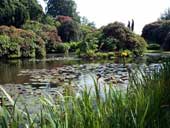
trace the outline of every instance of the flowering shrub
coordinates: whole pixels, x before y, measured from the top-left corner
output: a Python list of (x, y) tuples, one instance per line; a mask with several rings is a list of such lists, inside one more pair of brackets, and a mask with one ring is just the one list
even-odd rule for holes
[(44, 40), (46, 45), (46, 49), (47, 53), (50, 53), (55, 51), (55, 46), (60, 43), (62, 42), (62, 41), (55, 26), (48, 25), (44, 24), (34, 21), (27, 21), (26, 24), (23, 25), (23, 29), (24, 29), (35, 32), (38, 36), (39, 36)]
[(33, 32), (20, 29), (18, 29), (14, 27), (0, 26), (0, 53), (1, 57), (15, 58), (24, 57), (43, 57), (46, 55), (45, 48), (45, 42), (38, 36), (34, 33)]
[(99, 41), (99, 46), (101, 46), (101, 50), (106, 51), (120, 51), (121, 49), (126, 50), (126, 49), (131, 51), (136, 55), (141, 55), (145, 50), (147, 46), (147, 44), (145, 40), (141, 37), (138, 35), (137, 35), (131, 31), (127, 28), (126, 28), (124, 24), (117, 22), (113, 23), (112, 23), (102, 28), (102, 34)]
[(120, 56), (123, 57), (127, 57), (131, 56), (132, 52), (131, 54), (131, 51), (127, 50), (122, 50), (124, 51), (120, 52)]
[(57, 20), (61, 23), (68, 22), (68, 21), (72, 21), (73, 19), (71, 17), (67, 16), (57, 16), (56, 19)]

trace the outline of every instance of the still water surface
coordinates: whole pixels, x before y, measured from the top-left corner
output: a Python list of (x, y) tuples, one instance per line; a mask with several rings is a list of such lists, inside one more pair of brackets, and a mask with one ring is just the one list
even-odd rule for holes
[[(14, 60), (0, 60), (0, 84), (4, 86), (8, 93), (15, 99), (19, 96), (22, 97), (19, 99), (30, 105), (33, 101), (38, 102), (39, 96), (43, 94), (49, 94), (53, 97), (58, 96), (59, 89), (62, 93), (63, 89), (62, 85), (73, 83), (71, 84), (75, 85), (79, 85), (77, 86), (82, 87), (85, 85), (92, 85), (94, 82), (92, 77), (96, 77), (96, 74), (101, 74), (103, 78), (108, 79), (107, 82), (109, 82), (109, 80), (113, 75), (117, 80), (121, 79), (123, 81), (120, 87), (126, 88), (128, 84), (128, 74), (127, 70), (124, 66), (125, 62), (128, 65), (148, 66), (150, 65), (153, 67), (162, 63), (170, 57), (170, 54), (151, 53), (153, 54), (146, 54), (145, 56), (136, 58), (123, 60), (119, 58), (115, 58), (114, 60), (90, 60), (92, 61), (78, 59), (73, 55), (66, 57), (62, 55), (50, 55), (45, 59), (30, 59), (18, 60), (20, 59)], [(34, 112), (34, 108), (29, 110)], [(21, 103), (23, 102), (19, 102), (19, 104)], [(76, 90), (76, 87), (72, 87), (75, 88)], [(33, 103), (36, 104), (38, 103)], [(21, 106), (23, 105), (18, 105)]]
[[(48, 72), (52, 71), (54, 69), (60, 68), (68, 66), (72, 66), (71, 67), (75, 65), (78, 66), (86, 65), (86, 67), (96, 66), (96, 67), (100, 65), (100, 66), (106, 64), (123, 64), (123, 60), (118, 58), (116, 58), (113, 60), (100, 60), (92, 61), (94, 60), (89, 61), (85, 60), (81, 60), (73, 56), (69, 57), (64, 57), (61, 55), (48, 55), (47, 59), (43, 59), (41, 60), (37, 59), (33, 59), (15, 60), (1, 60), (0, 63), (0, 84), (17, 84), (32, 83), (34, 82), (30, 81), (30, 73), (22, 75), (21, 72), (24, 71), (29, 71), (31, 72), (37, 70), (37, 72), (42, 71), (40, 70), (45, 70)], [(155, 54), (149, 54), (145, 56), (137, 58), (132, 59), (128, 59), (127, 58), (126, 63), (135, 63), (141, 65), (139, 64), (144, 64), (148, 65), (152, 63), (161, 63), (163, 60), (163, 58), (169, 58), (169, 55), (162, 55), (157, 53)], [(87, 71), (85, 75), (87, 76), (87, 75), (91, 76), (92, 75), (92, 71)], [(85, 69), (81, 68), (79, 72), (84, 72)], [(79, 77), (83, 78), (81, 75)], [(40, 75), (42, 74), (38, 74), (36, 75)], [(48, 82), (50, 81), (45, 81)]]

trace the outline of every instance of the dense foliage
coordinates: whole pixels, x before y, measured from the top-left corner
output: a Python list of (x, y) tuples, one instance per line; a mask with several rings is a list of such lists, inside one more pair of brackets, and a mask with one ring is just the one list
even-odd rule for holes
[(22, 24), (29, 18), (28, 15), (26, 7), (21, 3), (17, 1), (13, 0), (1, 0), (0, 5), (0, 25), (9, 25), (20, 26)]
[(170, 31), (170, 21), (168, 20), (161, 20), (163, 21), (158, 21), (145, 25), (144, 29), (143, 27), (142, 35), (148, 42), (152, 43), (156, 43), (160, 44), (163, 49), (166, 50), (170, 50), (170, 46), (168, 45), (170, 45), (168, 39), (169, 41), (168, 37), (169, 39), (169, 34), (168, 34)]
[(49, 24), (44, 24), (34, 21), (29, 21), (25, 23), (22, 27), (23, 29), (35, 32), (35, 33), (39, 36), (45, 41), (46, 45), (46, 49), (47, 53), (54, 52), (55, 50), (55, 48), (57, 44), (62, 42), (59, 35), (58, 36), (58, 32), (55, 26), (47, 25)]
[(79, 41), (80, 37), (80, 28), (78, 23), (72, 20), (67, 20), (69, 21), (66, 21), (62, 23), (61, 24), (61, 25), (58, 29), (59, 35), (60, 35), (63, 42), (64, 42)]
[(150, 50), (160, 50), (160, 45), (155, 43), (149, 43), (147, 49)]
[[(80, 37), (81, 39), (85, 38), (85, 37), (93, 34), (97, 34), (100, 30), (96, 31), (98, 30), (96, 29), (95, 28), (88, 25), (83, 25), (83, 23), (80, 27)], [(91, 37), (93, 37), (92, 35)]]
[(36, 0), (5, 0), (1, 0), (0, 5), (0, 25), (6, 25), (10, 26), (12, 25), (18, 27), (19, 27), (26, 22), (25, 21), (29, 19), (34, 20), (38, 20), (43, 15), (43, 11), (41, 6), (40, 6)]
[[(121, 23), (117, 22), (108, 25), (102, 28), (97, 30), (94, 23), (89, 21), (86, 17), (80, 18), (76, 10), (76, 3), (72, 0), (45, 0), (47, 3), (47, 9), (46, 7), (47, 14), (44, 14), (42, 8), (38, 3), (37, 0), (3, 0), (0, 4), (0, 11), (2, 12), (0, 15), (0, 25), (6, 25), (10, 26), (12, 25), (23, 29), (33, 33), (38, 37), (40, 37), (45, 43), (47, 53), (53, 53), (71, 51), (76, 51), (80, 54), (81, 53), (88, 57), (96, 55), (96, 52), (110, 52), (128, 50), (132, 51), (136, 55), (142, 54), (146, 47), (146, 42), (139, 36), (135, 34), (127, 28)], [(71, 42), (77, 42), (75, 48), (70, 47)], [(134, 22), (132, 19), (132, 28), (134, 28)], [(11, 38), (12, 35), (3, 34)], [(62, 42), (67, 42), (67, 44), (62, 44)], [(8, 38), (4, 37), (7, 42)]]
[(46, 55), (45, 48), (45, 44), (41, 37), (37, 36), (35, 33), (20, 29), (18, 29), (14, 27), (0, 26), (0, 56), (2, 57), (13, 58), (17, 58), (39, 57), (43, 57)]
[(162, 46), (163, 49), (168, 51), (169, 49), (170, 51), (170, 33), (169, 31)]
[(124, 24), (117, 22), (113, 23), (112, 23), (102, 28), (102, 36), (100, 37), (99, 44), (101, 48), (101, 50), (106, 51), (115, 51), (126, 50), (126, 49), (131, 51), (135, 54), (138, 55), (142, 54), (145, 50), (147, 45), (144, 39), (138, 35), (135, 34), (127, 28), (126, 28)]
[[(42, 6), (39, 4), (37, 0), (19, 0), (19, 2), (23, 4), (26, 8), (26, 12), (28, 12), (29, 18), (31, 20), (40, 20), (42, 17), (44, 15)], [(13, 0), (15, 1), (17, 0)]]
[(53, 17), (48, 15), (43, 15), (40, 21), (39, 22), (43, 24), (54, 26), (57, 28), (61, 25), (59, 21), (55, 20), (57, 19)]
[(73, 0), (46, 0), (47, 2), (47, 6), (46, 11), (47, 9), (47, 14), (48, 14), (54, 17), (59, 16), (69, 16), (73, 18), (75, 20), (79, 22), (80, 22), (80, 17), (79, 17), (77, 12), (76, 9), (77, 9), (76, 4)]

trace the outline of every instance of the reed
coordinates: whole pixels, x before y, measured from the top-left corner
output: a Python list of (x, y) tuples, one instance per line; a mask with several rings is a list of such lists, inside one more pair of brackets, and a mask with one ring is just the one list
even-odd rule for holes
[(98, 87), (98, 83), (94, 80), (95, 89), (95, 93), (90, 92), (86, 87), (79, 97), (69, 95), (68, 93), (64, 96), (55, 100), (55, 101), (51, 98), (41, 98), (42, 107), (41, 111), (35, 114), (30, 115), (27, 109), (25, 109), (26, 116), (16, 111), (11, 113), (4, 107), (0, 107), (0, 127), (5, 128), (11, 127), (12, 128), (24, 127), (35, 128), (99, 128), (166, 128), (170, 127), (170, 65), (170, 61), (166, 61), (163, 65), (161, 69), (150, 74), (141, 73), (140, 77), (134, 74), (130, 74), (130, 83), (128, 88), (126, 92), (122, 92), (116, 89), (110, 85), (109, 90), (105, 89), (104, 98), (100, 96), (100, 92)]

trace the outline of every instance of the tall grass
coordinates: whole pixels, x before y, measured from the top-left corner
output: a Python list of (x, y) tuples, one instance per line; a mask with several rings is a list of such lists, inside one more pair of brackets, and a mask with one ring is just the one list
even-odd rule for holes
[(138, 78), (138, 76), (134, 74), (130, 74), (130, 84), (126, 92), (122, 92), (114, 89), (111, 85), (109, 91), (105, 90), (105, 95), (103, 99), (100, 95), (100, 92), (98, 87), (98, 83), (94, 80), (95, 86), (95, 93), (93, 94), (85, 88), (80, 97), (72, 96), (67, 93), (64, 97), (56, 99), (55, 101), (49, 98), (41, 98), (42, 110), (36, 114), (30, 115), (26, 108), (25, 111), (27, 116), (17, 112), (10, 112), (4, 107), (0, 107), (0, 127), (5, 128), (9, 127), (14, 128), (22, 127), (37, 128), (169, 128), (170, 126), (170, 60), (164, 64), (159, 72), (154, 72), (150, 75), (141, 72), (142, 78)]

